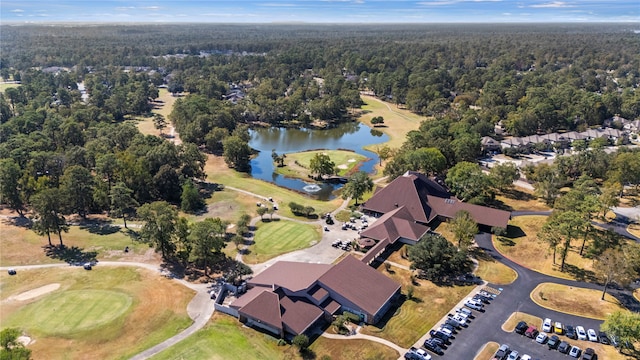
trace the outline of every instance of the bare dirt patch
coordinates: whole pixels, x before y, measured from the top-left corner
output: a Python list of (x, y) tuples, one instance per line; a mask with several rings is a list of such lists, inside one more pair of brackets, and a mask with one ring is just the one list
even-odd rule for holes
[(8, 300), (23, 301), (29, 300), (57, 290), (61, 285), (58, 283), (53, 283), (51, 284), (45, 285), (19, 294), (15, 296), (8, 298)]

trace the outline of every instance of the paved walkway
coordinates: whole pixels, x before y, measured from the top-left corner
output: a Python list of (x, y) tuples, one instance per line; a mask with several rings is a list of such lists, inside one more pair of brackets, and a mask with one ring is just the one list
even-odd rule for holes
[(358, 326), (355, 334), (349, 335), (330, 334), (330, 333), (325, 332), (320, 336), (327, 338), (337, 340), (343, 340), (362, 339), (379, 343), (389, 347), (395, 350), (402, 356), (409, 349), (403, 348), (388, 340), (373, 336), (360, 333), (360, 326)]

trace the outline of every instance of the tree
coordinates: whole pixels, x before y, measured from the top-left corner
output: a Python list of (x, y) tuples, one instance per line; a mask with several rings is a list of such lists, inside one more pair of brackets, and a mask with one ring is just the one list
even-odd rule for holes
[(605, 332), (611, 337), (615, 338), (620, 348), (620, 350), (630, 348), (632, 347), (634, 343), (640, 340), (640, 314), (634, 313), (626, 310), (624, 311), (616, 311), (608, 315), (604, 322), (600, 325), (600, 330)]
[(605, 250), (596, 260), (593, 268), (602, 280), (603, 278), (604, 286), (601, 299), (604, 301), (608, 285), (613, 282), (623, 286), (628, 284), (633, 279), (634, 272), (628, 258), (621, 249), (610, 249)]
[(392, 156), (393, 150), (389, 147), (385, 145), (385, 146), (382, 147), (377, 149), (377, 151), (379, 159), (379, 166), (382, 166), (382, 162), (387, 160), (388, 159)]
[(284, 165), (284, 160), (286, 157), (286, 155), (285, 154), (279, 155), (273, 148), (272, 153), (272, 157), (273, 161), (277, 164), (278, 167), (283, 167)]
[(60, 246), (64, 246), (61, 234), (63, 232), (68, 232), (69, 228), (62, 211), (62, 195), (58, 189), (44, 189), (32, 197), (32, 209), (35, 213), (34, 222), (32, 229), (39, 235), (47, 235), (50, 247), (52, 245), (50, 235), (51, 231), (59, 235)]
[(261, 220), (264, 220), (263, 217), (269, 210), (266, 206), (262, 206), (257, 209), (257, 213), (261, 218)]
[(176, 223), (175, 238), (176, 251), (175, 252), (177, 257), (183, 266), (187, 267), (193, 248), (193, 244), (189, 238), (190, 230), (191, 232), (190, 225), (187, 219), (183, 217), (179, 217)]
[(504, 191), (513, 187), (513, 182), (519, 178), (519, 172), (515, 164), (511, 162), (506, 162), (504, 163), (498, 164), (492, 167), (489, 172), (489, 175), (494, 186), (496, 188), (500, 191)]
[(292, 344), (296, 346), (300, 352), (302, 352), (308, 347), (309, 343), (309, 338), (304, 334), (298, 334), (294, 338), (293, 337)]
[(366, 172), (360, 171), (354, 174), (350, 177), (348, 181), (342, 189), (342, 198), (346, 199), (350, 197), (355, 199), (355, 205), (358, 206), (358, 200), (361, 199), (364, 194), (365, 193), (373, 189), (373, 182)]
[(421, 171), (428, 175), (434, 175), (440, 173), (446, 169), (446, 159), (440, 150), (433, 148), (420, 148), (406, 154), (408, 166), (408, 170), (417, 171)]
[(330, 175), (334, 173), (335, 163), (331, 161), (330, 157), (326, 154), (318, 151), (310, 161), (310, 165), (309, 166), (312, 173), (317, 175), (317, 178), (321, 178), (324, 175)]
[(167, 127), (167, 123), (164, 116), (156, 113), (153, 117), (153, 121), (154, 127), (158, 130), (159, 130), (161, 135), (163, 134), (163, 130)]
[(251, 153), (251, 150), (247, 142), (236, 136), (229, 136), (223, 140), (223, 154), (225, 161), (229, 167), (237, 169), (239, 171), (246, 171), (249, 167), (249, 157)]
[(111, 216), (122, 217), (124, 224), (125, 229), (127, 229), (126, 214), (132, 211), (135, 207), (139, 206), (138, 202), (132, 197), (133, 191), (126, 186), (123, 182), (118, 182), (111, 188), (110, 197), (110, 202)]
[(303, 210), (304, 214), (308, 217), (312, 215), (315, 211), (315, 207), (314, 209), (312, 206), (305, 206)]
[(188, 213), (194, 213), (202, 209), (205, 205), (205, 203), (200, 195), (198, 188), (196, 187), (190, 179), (187, 179), (182, 187), (181, 200), (181, 210)]
[(478, 203), (482, 203), (493, 197), (493, 193), (490, 186), (490, 180), (488, 176), (484, 174), (478, 164), (467, 162), (460, 162), (449, 170), (445, 182), (461, 201), (466, 201)]
[(20, 167), (12, 158), (0, 159), (0, 203), (6, 203), (9, 207), (17, 212), (21, 216), (23, 216), (24, 205), (20, 190), (20, 181), (22, 174)]
[(208, 276), (208, 267), (212, 260), (221, 253), (222, 248), (224, 248), (226, 244), (224, 242), (227, 224), (218, 218), (208, 218), (200, 222), (197, 222), (191, 225), (188, 238), (193, 245), (193, 256), (196, 261), (201, 261), (205, 272), (205, 276)]
[(375, 126), (373, 127), (378, 126), (382, 124), (384, 124), (384, 118), (381, 116), (376, 116), (371, 119), (371, 124), (372, 124)]
[(612, 207), (616, 207), (620, 204), (620, 200), (619, 195), (622, 191), (622, 187), (619, 183), (615, 182), (605, 182), (605, 183), (602, 189), (602, 192), (598, 198), (599, 203), (602, 210), (602, 218), (604, 219), (607, 213)]
[(474, 237), (478, 232), (478, 226), (474, 219), (472, 218), (470, 213), (466, 211), (462, 210), (457, 213), (452, 221), (453, 232), (458, 243), (458, 247), (461, 249), (468, 249), (473, 242)]
[(563, 272), (565, 265), (565, 261), (571, 246), (572, 241), (580, 231), (581, 228), (584, 222), (579, 213), (572, 211), (564, 211), (560, 212), (554, 212), (547, 220), (541, 229), (538, 236), (542, 239), (550, 243), (550, 244), (554, 250), (554, 264), (555, 260), (556, 247), (561, 244), (560, 252), (561, 260), (561, 267), (560, 271)]
[(434, 234), (427, 234), (420, 239), (418, 243), (410, 248), (408, 252), (409, 259), (412, 263), (410, 268), (420, 270), (423, 276), (430, 280), (435, 280), (440, 279), (446, 276), (453, 276), (468, 271), (470, 267), (466, 252), (461, 251), (440, 235)]
[(86, 216), (92, 203), (93, 197), (93, 178), (90, 171), (84, 167), (79, 165), (75, 165), (67, 168), (62, 176), (60, 190), (64, 195), (70, 212), (77, 212), (81, 217), (86, 218)]
[(5, 360), (27, 360), (31, 359), (31, 350), (24, 347), (24, 345), (17, 339), (21, 334), (19, 329), (13, 328), (4, 328), (0, 333), (0, 359)]
[(156, 250), (161, 252), (162, 258), (166, 260), (174, 255), (175, 245), (173, 242), (173, 236), (176, 230), (176, 222), (178, 218), (178, 211), (171, 205), (164, 201), (156, 201), (151, 203), (145, 204), (138, 208), (137, 213), (144, 223), (140, 231), (140, 236), (141, 240), (154, 246)]

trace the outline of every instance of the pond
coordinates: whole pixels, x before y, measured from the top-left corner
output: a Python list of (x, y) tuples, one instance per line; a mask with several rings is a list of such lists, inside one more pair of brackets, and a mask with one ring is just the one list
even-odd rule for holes
[(372, 174), (375, 166), (379, 160), (377, 154), (363, 149), (363, 146), (385, 142), (389, 140), (386, 134), (356, 122), (349, 122), (341, 124), (334, 128), (321, 130), (315, 129), (267, 128), (259, 128), (250, 130), (251, 138), (249, 145), (260, 152), (258, 156), (251, 160), (251, 175), (256, 178), (271, 182), (283, 187), (302, 192), (321, 200), (329, 200), (335, 198), (334, 191), (343, 185), (335, 184), (306, 182), (299, 179), (288, 178), (275, 173), (275, 165), (271, 156), (273, 150), (280, 154), (320, 149), (326, 149), (330, 150), (343, 149), (353, 150), (369, 159), (361, 164), (359, 169)]

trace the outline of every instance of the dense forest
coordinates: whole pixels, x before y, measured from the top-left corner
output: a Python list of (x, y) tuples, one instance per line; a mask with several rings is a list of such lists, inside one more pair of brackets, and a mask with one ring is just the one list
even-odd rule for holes
[[(461, 162), (473, 161), (480, 153), (480, 136), (492, 135), (499, 120), (511, 134), (522, 135), (593, 127), (616, 114), (629, 119), (640, 117), (640, 36), (624, 25), (383, 25), (377, 26), (185, 25), (2, 26), (0, 74), (4, 80), (19, 81), (22, 85), (0, 93), (0, 156), (2, 163), (2, 201), (19, 211), (36, 205), (37, 195), (50, 188), (60, 189), (66, 200), (57, 202), (60, 213), (123, 212), (114, 208), (115, 191), (132, 195), (129, 204), (142, 204), (159, 199), (178, 204), (184, 189), (192, 189), (194, 179), (204, 178), (202, 150), (225, 156), (228, 165), (245, 171), (251, 154), (246, 125), (330, 126), (332, 122), (348, 119), (362, 103), (359, 95), (362, 90), (417, 113), (435, 117), (439, 121), (424, 123), (419, 131), (412, 132), (386, 170), (388, 174), (398, 174), (429, 153), (419, 149), (436, 148), (444, 158), (433, 172), (441, 172)], [(141, 135), (126, 119), (136, 116), (148, 116), (161, 85), (173, 92), (189, 94), (178, 99), (170, 117), (185, 144), (176, 146), (157, 137)], [(86, 99), (79, 86), (86, 88)]]

